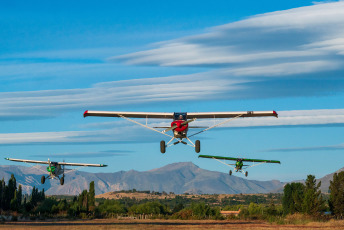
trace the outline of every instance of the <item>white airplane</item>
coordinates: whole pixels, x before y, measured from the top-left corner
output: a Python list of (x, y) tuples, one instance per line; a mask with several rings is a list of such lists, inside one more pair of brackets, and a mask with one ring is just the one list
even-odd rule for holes
[[(36, 164), (45, 164), (49, 165), (47, 168), (47, 172), (50, 174), (47, 176), (42, 176), (41, 179), (41, 183), (44, 184), (46, 179), (58, 179), (60, 180), (60, 184), (63, 185), (64, 183), (65, 166), (73, 166), (92, 167), (105, 167), (108, 165), (100, 164), (93, 164), (75, 163), (57, 162), (53, 162), (48, 159), (48, 161), (43, 161), (27, 160), (23, 159), (5, 158), (7, 160), (19, 162), (31, 163)], [(62, 175), (61, 179), (60, 175)]]
[[(190, 113), (182, 112), (167, 113), (151, 112), (129, 112), (107, 111), (90, 111), (86, 110), (84, 113), (84, 117), (90, 116), (111, 117), (120, 117), (149, 129), (155, 131), (171, 138), (167, 145), (163, 139), (160, 143), (160, 149), (161, 153), (166, 153), (166, 148), (180, 143), (194, 147), (196, 152), (199, 153), (200, 151), (200, 141), (196, 140), (194, 144), (189, 138), (211, 129), (217, 127), (230, 121), (237, 118), (254, 117), (265, 117), (269, 116), (278, 117), (277, 111), (257, 111), (235, 112), (194, 112)], [(198, 119), (209, 119), (212, 118), (229, 118), (225, 120), (214, 125), (210, 127), (189, 127), (188, 124)], [(165, 119), (173, 119), (170, 127), (151, 127), (147, 125), (148, 118)], [(189, 128), (205, 128), (204, 130), (200, 131), (189, 136), (187, 134)], [(143, 124), (134, 120), (129, 118), (146, 118), (146, 124)], [(173, 130), (173, 136), (167, 134), (166, 132)], [(165, 130), (160, 131), (155, 128), (165, 128)], [(188, 140), (190, 144), (184, 141), (184, 139)], [(172, 143), (173, 140), (176, 140), (176, 142)]]

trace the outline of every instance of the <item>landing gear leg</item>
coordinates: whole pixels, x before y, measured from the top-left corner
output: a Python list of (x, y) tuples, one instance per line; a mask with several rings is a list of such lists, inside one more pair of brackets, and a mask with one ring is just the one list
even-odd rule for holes
[(165, 141), (161, 141), (160, 144), (160, 149), (161, 153), (165, 153), (166, 151), (166, 146)]
[(64, 185), (64, 174), (60, 179), (60, 184), (63, 185)]
[(44, 184), (45, 182), (45, 176), (42, 176), (41, 179), (41, 183)]
[(245, 174), (246, 178), (248, 176), (248, 172), (246, 170)]
[(197, 140), (195, 142), (195, 152), (198, 153), (200, 152), (200, 142), (201, 141)]
[(232, 170), (229, 170), (229, 174), (231, 177), (232, 173)]

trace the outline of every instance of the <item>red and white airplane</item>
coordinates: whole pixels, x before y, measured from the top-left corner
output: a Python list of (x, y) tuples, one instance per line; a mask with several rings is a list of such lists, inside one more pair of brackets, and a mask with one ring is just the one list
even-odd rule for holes
[[(90, 111), (86, 110), (84, 113), (84, 117), (90, 116), (111, 117), (120, 117), (137, 124), (149, 129), (170, 137), (171, 139), (166, 145), (164, 140), (160, 142), (160, 147), (161, 153), (165, 153), (167, 147), (181, 143), (194, 147), (196, 152), (199, 153), (200, 151), (200, 140), (196, 140), (194, 144), (189, 138), (211, 129), (219, 126), (232, 120), (232, 119), (248, 117), (264, 117), (269, 116), (278, 117), (278, 114), (274, 111), (258, 111), (236, 112), (196, 112), (192, 113), (180, 112), (169, 113), (147, 112), (129, 112), (107, 111)], [(210, 127), (204, 127), (205, 129), (189, 136), (187, 134), (189, 128), (202, 128), (200, 127), (189, 127), (189, 123), (194, 121), (197, 119), (208, 119), (211, 118), (229, 118), (225, 120), (214, 125)], [(151, 127), (147, 125), (148, 118), (163, 119), (173, 119), (170, 127)], [(134, 120), (129, 118), (146, 118), (146, 124), (143, 124)], [(173, 136), (167, 134), (166, 132), (173, 130)], [(155, 128), (164, 128), (166, 130), (160, 131)], [(184, 139), (188, 140), (190, 144), (184, 141)], [(173, 140), (177, 140), (176, 142), (172, 143)]]

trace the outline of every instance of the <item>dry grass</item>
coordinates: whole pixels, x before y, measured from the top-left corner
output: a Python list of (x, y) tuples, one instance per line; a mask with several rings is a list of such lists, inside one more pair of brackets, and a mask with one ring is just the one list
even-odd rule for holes
[(344, 229), (344, 221), (330, 221), (325, 223), (313, 222), (302, 225), (281, 225), (271, 224), (260, 221), (242, 221), (238, 220), (222, 221), (212, 221), (186, 220), (188, 221), (180, 220), (171, 221), (173, 220), (117, 220), (105, 219), (107, 220), (65, 221), (60, 221), (28, 222), (13, 222), (0, 225), (0, 229), (21, 229), (25, 230), (36, 229), (42, 229), (57, 230), (66, 229), (73, 230), (90, 229), (94, 230), (111, 229), (152, 229), (156, 230), (169, 229), (205, 229), (209, 230), (218, 229), (241, 229), (246, 230), (250, 229), (257, 230), (270, 230), (303, 229), (320, 229), (324, 230), (337, 229)]

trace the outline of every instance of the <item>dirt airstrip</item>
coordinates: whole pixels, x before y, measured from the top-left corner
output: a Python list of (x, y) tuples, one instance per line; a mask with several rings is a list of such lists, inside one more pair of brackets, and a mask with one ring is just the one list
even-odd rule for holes
[(259, 221), (245, 221), (235, 220), (215, 221), (181, 220), (121, 220), (107, 219), (103, 220), (89, 220), (67, 221), (52, 221), (30, 222), (9, 222), (0, 225), (0, 229), (21, 229), (25, 230), (34, 229), (42, 229), (57, 230), (66, 229), (70, 230), (93, 229), (101, 230), (102, 229), (157, 229), (205, 229), (209, 230), (216, 229), (241, 229), (246, 230), (250, 229), (257, 230), (276, 230), (299, 229), (321, 229), (325, 230), (336, 229), (344, 229), (344, 221), (331, 221), (324, 223), (314, 222), (303, 225), (280, 225)]

